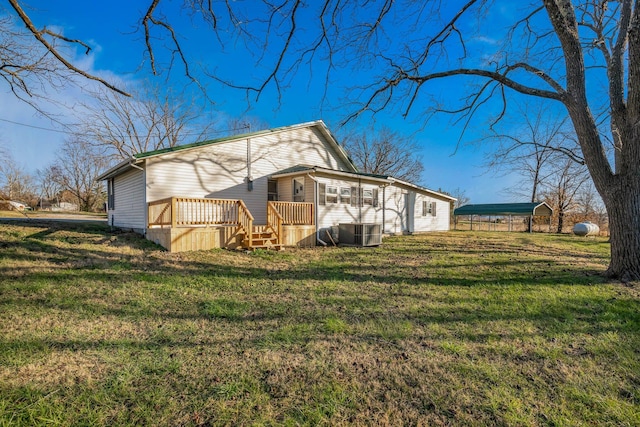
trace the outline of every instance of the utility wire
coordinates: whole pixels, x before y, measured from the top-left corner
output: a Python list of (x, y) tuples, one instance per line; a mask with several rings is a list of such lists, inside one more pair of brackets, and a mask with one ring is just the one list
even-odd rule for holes
[[(41, 130), (59, 133), (70, 135), (74, 135), (75, 133), (70, 131), (66, 131), (57, 129), (42, 127), (24, 123), (14, 121), (6, 119), (0, 118), (0, 122), (1, 121), (25, 127)], [(208, 134), (213, 134), (228, 133), (239, 129), (225, 129), (224, 130), (212, 131), (206, 133)], [(201, 133), (195, 132), (181, 134), (185, 136), (196, 135), (201, 135)], [(132, 135), (132, 137), (141, 137), (140, 135)], [(242, 130), (247, 127), (243, 127)], [(145, 137), (144, 134), (142, 137)]]
[(71, 133), (66, 131), (51, 128), (47, 128), (28, 124), (17, 122), (11, 120), (5, 119), (0, 118), (0, 121), (11, 123), (13, 124), (31, 128), (36, 129), (54, 132), (68, 134)]

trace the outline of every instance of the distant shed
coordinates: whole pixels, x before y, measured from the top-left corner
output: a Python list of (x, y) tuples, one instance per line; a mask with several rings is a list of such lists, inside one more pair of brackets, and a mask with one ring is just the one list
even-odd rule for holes
[(546, 202), (535, 202), (533, 203), (508, 203), (486, 204), (470, 204), (462, 206), (454, 210), (454, 217), (461, 216), (470, 216), (473, 224), (473, 216), (480, 216), (493, 217), (504, 216), (509, 217), (509, 231), (511, 231), (511, 216), (527, 216), (531, 217), (536, 216), (547, 217), (551, 217), (553, 210)]

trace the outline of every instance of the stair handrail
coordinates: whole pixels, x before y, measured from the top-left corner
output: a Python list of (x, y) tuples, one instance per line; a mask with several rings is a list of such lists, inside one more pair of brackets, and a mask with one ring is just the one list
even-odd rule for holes
[(254, 218), (245, 204), (242, 199), (237, 201), (238, 209), (238, 227), (244, 232), (247, 237), (247, 248), (250, 249), (252, 248), (253, 239), (252, 235), (253, 231), (253, 224)]
[(274, 202), (269, 201), (267, 205), (267, 226), (270, 227), (273, 232), (276, 236), (277, 244), (281, 245), (283, 238), (283, 225), (284, 219), (278, 210)]

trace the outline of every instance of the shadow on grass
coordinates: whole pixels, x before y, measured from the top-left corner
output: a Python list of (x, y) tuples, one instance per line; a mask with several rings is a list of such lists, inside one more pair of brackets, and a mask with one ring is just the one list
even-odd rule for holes
[[(605, 283), (598, 269), (585, 269), (556, 262), (556, 258), (567, 254), (559, 249), (539, 252), (536, 258), (520, 255), (516, 245), (489, 245), (485, 247), (456, 249), (460, 262), (438, 262), (432, 267), (430, 263), (433, 256), (451, 253), (446, 247), (427, 248), (409, 243), (402, 248), (394, 247), (372, 251), (350, 249), (330, 251), (319, 261), (300, 262), (281, 269), (274, 268), (270, 260), (279, 261), (281, 254), (263, 255), (265, 259), (241, 253), (225, 253), (238, 259), (239, 265), (218, 262), (215, 256), (193, 257), (161, 253), (154, 244), (134, 235), (111, 233), (105, 225), (85, 224), (62, 225), (57, 223), (50, 227), (25, 225), (27, 236), (5, 242), (12, 248), (2, 254), (0, 309), (36, 312), (41, 309), (68, 312), (81, 317), (111, 316), (123, 319), (213, 320), (219, 322), (258, 324), (277, 320), (284, 324), (304, 322), (316, 324), (329, 316), (355, 321), (384, 318), (391, 322), (414, 322), (420, 325), (522, 320), (557, 333), (592, 333), (613, 330), (637, 333), (640, 321), (640, 302), (627, 298), (611, 299), (610, 294), (576, 294), (571, 287)], [(59, 230), (75, 234), (65, 237), (85, 246), (60, 245)], [(401, 264), (404, 254), (422, 260), (411, 266)], [(106, 244), (133, 249), (135, 253), (102, 249)], [(601, 255), (588, 253), (576, 253), (576, 262)], [(50, 262), (46, 269), (28, 263), (38, 259)], [(500, 254), (500, 259), (479, 259), (479, 254)], [(445, 299), (433, 287), (450, 289)], [(513, 292), (521, 292), (522, 301), (514, 300)], [(545, 292), (555, 292), (554, 298), (545, 298)], [(410, 308), (401, 305), (411, 299)]]

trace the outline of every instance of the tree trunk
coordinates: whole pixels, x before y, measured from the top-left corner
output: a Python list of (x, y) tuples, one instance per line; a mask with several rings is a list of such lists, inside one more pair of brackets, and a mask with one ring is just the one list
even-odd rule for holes
[(607, 197), (605, 202), (609, 217), (609, 224), (611, 248), (611, 261), (606, 275), (626, 281), (635, 280), (640, 280), (640, 192), (637, 188), (629, 191), (623, 191), (619, 197)]
[(562, 233), (564, 224), (564, 211), (563, 209), (559, 209), (558, 214), (558, 220), (557, 233), (560, 234)]

